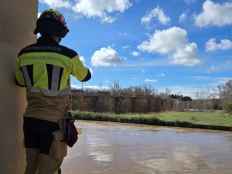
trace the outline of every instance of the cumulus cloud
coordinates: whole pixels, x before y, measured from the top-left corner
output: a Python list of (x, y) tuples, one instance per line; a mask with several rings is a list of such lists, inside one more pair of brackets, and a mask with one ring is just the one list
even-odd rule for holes
[(156, 30), (152, 36), (150, 36), (149, 40), (147, 40), (143, 42), (138, 47), (138, 49), (151, 53), (157, 53), (166, 54), (172, 52), (173, 52), (180, 47), (182, 47), (187, 41), (187, 33), (185, 30), (178, 27), (174, 27), (164, 30)]
[(47, 4), (49, 7), (54, 8), (70, 8), (71, 6), (70, 2), (66, 0), (39, 0), (40, 3)]
[(164, 30), (156, 30), (152, 36), (150, 36), (149, 40), (143, 41), (138, 47), (139, 50), (150, 53), (157, 53), (164, 54), (168, 55), (171, 61), (169, 62), (172, 64), (184, 65), (188, 66), (192, 66), (200, 63), (200, 61), (197, 55), (197, 44), (195, 43), (191, 43), (188, 41), (187, 34), (186, 30), (183, 29), (178, 27), (171, 27), (171, 28)]
[(158, 5), (156, 8), (152, 9), (149, 13), (142, 17), (141, 22), (142, 24), (146, 24), (146, 25), (150, 24), (153, 19), (157, 19), (161, 24), (165, 24), (164, 25), (169, 23), (170, 21), (170, 19)]
[(206, 43), (206, 47), (205, 45), (206, 48), (206, 51), (212, 51), (221, 50), (225, 50), (232, 49), (232, 41), (227, 39), (223, 39), (218, 42), (217, 41), (215, 38), (213, 38), (209, 39)]
[(220, 26), (231, 25), (232, 23), (232, 2), (226, 2), (222, 4), (216, 3), (211, 0), (206, 0), (203, 4), (203, 11), (195, 17), (195, 24), (200, 27), (211, 26)]
[(95, 51), (93, 55), (92, 54), (91, 62), (93, 66), (106, 66), (104, 67), (110, 66), (114, 66), (118, 65), (122, 63), (122, 59), (119, 56), (117, 52), (117, 51), (110, 47), (104, 47), (100, 49)]
[(187, 66), (195, 65), (200, 63), (200, 61), (197, 56), (197, 44), (195, 43), (188, 43), (182, 48), (178, 48), (174, 54), (173, 55), (173, 60), (172, 58), (171, 63), (175, 64), (184, 65), (189, 65)]
[(102, 22), (111, 23), (116, 19), (108, 14), (111, 14), (109, 13), (119, 12), (121, 13), (128, 9), (128, 8), (132, 6), (132, 3), (129, 1), (131, 0), (78, 0), (74, 6), (72, 7), (73, 11), (77, 13), (87, 17), (90, 18), (96, 17), (100, 18)]

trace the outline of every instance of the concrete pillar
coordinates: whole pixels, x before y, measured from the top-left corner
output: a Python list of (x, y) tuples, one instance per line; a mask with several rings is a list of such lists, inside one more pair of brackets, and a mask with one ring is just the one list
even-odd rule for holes
[(22, 135), (22, 114), (24, 110), (26, 104), (25, 97), (25, 91), (21, 88), (16, 87), (14, 83), (14, 77), (15, 61), (17, 53), (24, 46), (33, 42), (35, 38), (32, 32), (34, 27), (37, 14), (37, 0), (1, 0), (0, 11), (0, 85), (0, 94), (1, 98), (0, 107), (0, 174), (22, 174), (23, 172), (25, 163), (24, 158), (24, 153)]

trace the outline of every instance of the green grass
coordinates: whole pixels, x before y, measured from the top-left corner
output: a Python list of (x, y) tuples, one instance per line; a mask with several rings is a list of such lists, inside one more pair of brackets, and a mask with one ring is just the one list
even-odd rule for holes
[(73, 114), (77, 119), (91, 120), (104, 121), (114, 121), (118, 122), (137, 123), (165, 125), (172, 125), (177, 126), (182, 125), (186, 127), (188, 127), (188, 123), (192, 128), (192, 125), (198, 125), (221, 126), (232, 127), (232, 114), (228, 114), (223, 112), (169, 112), (156, 113), (142, 114), (138, 114), (130, 113), (124, 114), (104, 113), (86, 112), (82, 112), (74, 111)]
[(164, 112), (166, 113), (162, 113), (158, 114), (158, 118), (165, 121), (183, 121), (198, 124), (214, 125), (221, 126), (228, 126), (232, 127), (232, 115), (226, 114), (228, 113), (218, 112)]

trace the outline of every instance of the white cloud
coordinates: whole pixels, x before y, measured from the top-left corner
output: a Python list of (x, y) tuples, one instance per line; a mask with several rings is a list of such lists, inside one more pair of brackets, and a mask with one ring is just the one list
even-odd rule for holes
[(214, 96), (212, 97), (216, 97), (218, 95), (215, 93), (215, 89), (216, 85), (215, 84), (211, 85), (213, 84), (208, 85), (207, 83), (207, 85), (197, 86), (169, 86), (168, 88), (164, 89), (164, 88), (159, 89), (158, 87), (159, 92), (164, 93), (168, 90), (166, 89), (170, 90), (170, 93), (173, 94), (177, 94), (191, 97), (193, 99), (204, 99)]
[(37, 18), (39, 18), (41, 14), (41, 12), (38, 12), (37, 14)]
[(161, 8), (157, 6), (156, 8), (152, 9), (149, 13), (142, 17), (141, 22), (142, 24), (146, 24), (146, 25), (151, 23), (152, 19), (154, 19), (154, 18), (159, 20), (160, 23), (166, 25), (164, 24), (168, 24), (170, 21), (170, 19), (164, 12)]
[(200, 63), (200, 61), (197, 56), (197, 47), (196, 43), (190, 43), (186, 44), (183, 48), (177, 49), (175, 53), (173, 55), (173, 59), (170, 61), (174, 64), (190, 66), (195, 65)]
[(71, 6), (70, 2), (66, 0), (39, 0), (40, 3), (47, 4), (49, 7), (54, 8), (70, 8)]
[(232, 25), (232, 2), (226, 2), (222, 4), (216, 3), (211, 0), (206, 0), (203, 4), (203, 11), (195, 17), (195, 24), (200, 27), (211, 26), (219, 26)]
[(208, 73), (223, 72), (228, 71), (232, 71), (232, 61), (230, 60), (224, 62), (220, 62), (215, 65), (211, 65), (207, 70)]
[(206, 98), (210, 96), (208, 95), (210, 95), (212, 91), (209, 89), (212, 89), (208, 86), (202, 87), (203, 86), (198, 87), (194, 86), (171, 86), (168, 88), (172, 91), (170, 92), (176, 94), (181, 94), (185, 96), (188, 96), (194, 99), (201, 98)]
[(100, 86), (96, 85), (83, 85), (83, 87), (82, 89), (82, 85), (72, 84), (71, 83), (71, 88), (74, 89), (81, 89), (96, 90), (108, 90), (112, 87), (108, 86), (106, 86), (98, 85)]
[(150, 36), (149, 40), (143, 41), (138, 47), (139, 50), (150, 53), (156, 53), (165, 54), (169, 55), (171, 65), (172, 64), (176, 64), (181, 65), (192, 66), (197, 64), (201, 62), (198, 58), (197, 53), (197, 44), (193, 42), (191, 43), (188, 41), (187, 34), (186, 30), (183, 29), (178, 27), (174, 27), (164, 30), (156, 30), (152, 36)]
[(137, 51), (133, 51), (131, 54), (135, 57), (139, 56), (141, 54)]
[(116, 18), (109, 16), (105, 16), (102, 18), (102, 22), (105, 23), (113, 23), (116, 19)]
[(82, 56), (79, 57), (79, 59), (83, 62), (81, 63), (85, 63), (85, 58)]
[(206, 48), (206, 51), (212, 51), (221, 50), (225, 50), (232, 49), (232, 41), (227, 39), (223, 39), (218, 42), (217, 41), (215, 38), (213, 38), (209, 39), (206, 43), (206, 47), (205, 45)]
[(95, 51), (91, 59), (91, 62), (93, 66), (106, 66), (104, 67), (110, 66), (114, 66), (118, 65), (122, 63), (122, 59), (119, 56), (117, 52), (117, 51), (110, 47), (104, 47), (100, 49)]
[(79, 58), (84, 65), (86, 65), (85, 58), (83, 56), (79, 56)]
[(149, 40), (142, 42), (143, 43), (138, 46), (138, 49), (151, 53), (157, 53), (166, 54), (172, 52), (173, 52), (180, 47), (182, 47), (187, 41), (187, 33), (185, 30), (178, 27), (173, 27), (166, 30), (157, 30), (152, 34), (154, 35), (150, 36)]
[(115, 18), (109, 15), (110, 14), (115, 12), (119, 12), (122, 13), (130, 7), (132, 6), (132, 2), (131, 4), (130, 0), (78, 0), (74, 6), (72, 7), (73, 11), (77, 13), (87, 17), (90, 18), (96, 17), (100, 18), (102, 22), (111, 23), (116, 20), (115, 19)]
[(84, 89), (97, 90), (108, 90), (112, 87), (108, 86), (104, 86), (90, 85), (86, 85), (85, 84)]
[(179, 21), (180, 23), (184, 22), (187, 18), (187, 14), (186, 13), (182, 13), (179, 17)]
[(154, 79), (150, 79), (146, 78), (144, 81), (144, 82), (149, 83), (154, 83), (158, 81), (159, 80)]

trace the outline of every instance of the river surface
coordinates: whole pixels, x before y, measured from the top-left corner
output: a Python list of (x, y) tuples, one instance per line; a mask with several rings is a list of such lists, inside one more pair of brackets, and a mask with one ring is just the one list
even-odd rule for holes
[(78, 124), (81, 129), (81, 134), (78, 143), (71, 149), (69, 149), (69, 153), (64, 162), (62, 168), (64, 174), (232, 174), (232, 133), (230, 132), (175, 128), (174, 128), (128, 124), (124, 124), (101, 122), (88, 122), (80, 121)]

